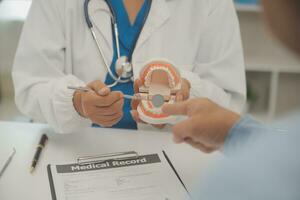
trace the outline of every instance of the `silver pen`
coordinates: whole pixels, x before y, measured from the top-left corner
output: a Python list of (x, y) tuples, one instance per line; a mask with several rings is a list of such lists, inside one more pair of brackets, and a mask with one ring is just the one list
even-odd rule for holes
[[(132, 100), (144, 100), (151, 101), (154, 106), (158, 108), (162, 106), (165, 102), (165, 99), (163, 95), (158, 94), (150, 96), (151, 95), (143, 96), (139, 95), (141, 94), (137, 94), (131, 95), (123, 94), (124, 98)], [(87, 92), (92, 91), (94, 91), (89, 88), (85, 87), (80, 87), (68, 86), (68, 89), (79, 91)]]
[(7, 168), (11, 162), (13, 158), (16, 153), (15, 147), (14, 149), (13, 147), (13, 151), (9, 157), (1, 170), (0, 175), (0, 179), (1, 177), (4, 173)]
[[(143, 98), (139, 95), (138, 94), (134, 95), (129, 95), (123, 94), (124, 98), (134, 100), (149, 100), (145, 98)], [(68, 86), (68, 89), (73, 90), (85, 92), (93, 91), (92, 89), (85, 87), (78, 87)]]

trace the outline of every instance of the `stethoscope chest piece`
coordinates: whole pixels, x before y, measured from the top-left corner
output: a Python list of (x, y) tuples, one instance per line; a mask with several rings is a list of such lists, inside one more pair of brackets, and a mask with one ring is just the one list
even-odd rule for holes
[(127, 56), (122, 56), (117, 59), (115, 64), (115, 68), (117, 75), (123, 79), (131, 79), (129, 78), (133, 77), (133, 70), (132, 65), (128, 60)]

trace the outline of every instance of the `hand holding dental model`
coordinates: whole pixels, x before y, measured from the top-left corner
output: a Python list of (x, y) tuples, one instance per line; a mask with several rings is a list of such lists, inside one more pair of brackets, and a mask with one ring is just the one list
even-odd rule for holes
[[(132, 114), (133, 118), (138, 122), (142, 122), (150, 124), (155, 125), (155, 127), (162, 128), (164, 123), (165, 124), (173, 123), (176, 117), (167, 115), (162, 112), (161, 108), (165, 103), (170, 104), (180, 101), (185, 100), (189, 98), (190, 86), (189, 82), (186, 80), (181, 78), (180, 74), (175, 67), (171, 64), (167, 62), (163, 61), (155, 61), (151, 62), (144, 67), (140, 73), (139, 79), (135, 81), (135, 92), (143, 98), (138, 100), (134, 100), (132, 104), (133, 109)], [(156, 101), (150, 101), (146, 99), (146, 97), (154, 99)]]

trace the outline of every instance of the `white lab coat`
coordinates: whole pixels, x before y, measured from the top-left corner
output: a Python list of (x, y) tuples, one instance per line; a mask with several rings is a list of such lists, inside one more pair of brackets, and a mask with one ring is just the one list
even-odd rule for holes
[[(91, 122), (79, 116), (75, 110), (72, 103), (73, 91), (68, 90), (66, 86), (84, 86), (91, 81), (99, 79), (104, 81), (107, 73), (102, 59), (85, 21), (83, 10), (83, 0), (34, 0), (22, 33), (15, 59), (13, 75), (16, 103), (21, 111), (32, 118), (47, 121), (57, 132), (64, 133), (71, 132), (85, 126), (90, 126)], [(238, 21), (232, 0), (153, 0), (151, 10), (134, 52), (132, 61), (135, 79), (144, 63), (153, 59), (163, 58), (174, 63), (180, 71), (182, 76), (191, 82), (191, 97), (206, 97), (220, 105), (235, 111), (240, 112), (245, 101), (245, 72), (241, 41)], [(113, 56), (111, 23), (108, 13), (109, 9), (103, 0), (91, 0), (89, 7), (90, 16), (95, 25), (98, 39), (100, 42), (107, 60), (111, 61)]]

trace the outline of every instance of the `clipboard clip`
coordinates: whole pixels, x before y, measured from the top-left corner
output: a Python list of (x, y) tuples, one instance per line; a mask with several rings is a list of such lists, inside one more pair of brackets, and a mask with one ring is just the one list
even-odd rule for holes
[(105, 162), (111, 160), (117, 160), (115, 161), (122, 160), (131, 159), (135, 159), (139, 157), (139, 154), (135, 151), (129, 151), (125, 152), (121, 152), (113, 153), (103, 154), (92, 156), (88, 156), (78, 157), (77, 160), (77, 164), (82, 165)]

